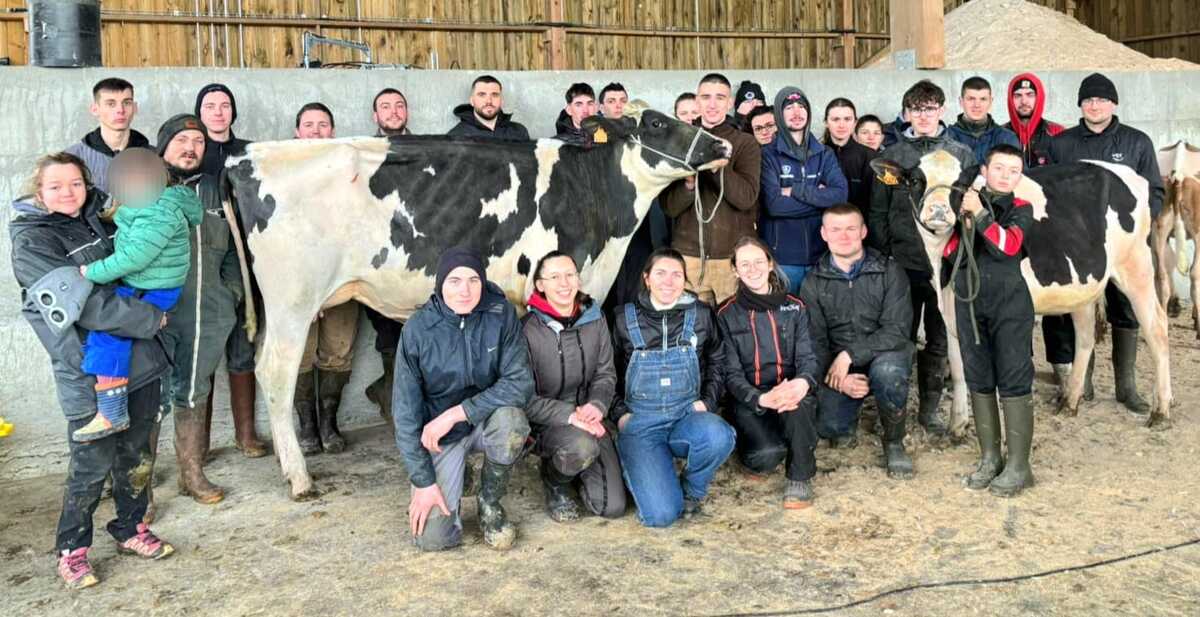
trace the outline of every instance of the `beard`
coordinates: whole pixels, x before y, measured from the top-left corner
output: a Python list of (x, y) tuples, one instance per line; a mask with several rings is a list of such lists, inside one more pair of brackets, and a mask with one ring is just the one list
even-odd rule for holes
[(491, 121), (495, 119), (499, 113), (499, 108), (491, 108), (490, 114), (487, 110), (489, 108), (478, 108), (474, 110), (476, 115), (482, 119), (486, 121)]

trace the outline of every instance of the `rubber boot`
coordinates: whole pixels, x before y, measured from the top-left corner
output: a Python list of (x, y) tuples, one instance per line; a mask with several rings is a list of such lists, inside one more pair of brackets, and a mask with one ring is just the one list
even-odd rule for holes
[(1032, 445), (1034, 420), (1033, 416), (1032, 395), (1026, 395), (1019, 397), (1001, 398), (1000, 403), (1003, 412), (1008, 451), (1008, 455), (1004, 469), (989, 485), (990, 492), (998, 496), (1009, 497), (1016, 495), (1023, 489), (1034, 485), (1034, 479), (1029, 462)]
[(1113, 327), (1113, 364), (1115, 376), (1116, 399), (1120, 402), (1132, 413), (1139, 415), (1144, 415), (1150, 413), (1150, 405), (1138, 393), (1136, 387), (1136, 365), (1138, 334), (1138, 329), (1114, 328)]
[(350, 371), (335, 372), (318, 369), (319, 383), (318, 381), (319, 421), (318, 427), (322, 445), (325, 452), (330, 453), (340, 453), (346, 449), (346, 441), (339, 431), (337, 424), (337, 416), (343, 391), (350, 378)]
[(157, 515), (156, 506), (153, 493), (153, 488), (155, 480), (154, 469), (156, 462), (161, 425), (161, 421), (156, 421), (150, 429), (148, 441), (148, 447), (150, 455), (149, 465), (150, 469), (145, 490), (147, 494), (147, 508), (142, 520), (144, 524), (149, 525), (153, 523)]
[(544, 489), (547, 515), (553, 520), (560, 523), (572, 521), (579, 519), (581, 514), (578, 506), (572, 498), (570, 492), (570, 488), (573, 478), (567, 477), (555, 470), (550, 460), (543, 458), (540, 464), (540, 473)]
[(202, 462), (203, 446), (208, 440), (207, 430), (205, 424), (205, 413), (202, 407), (193, 408), (175, 407), (174, 420), (175, 431), (174, 440), (179, 471), (179, 486), (181, 494), (192, 496), (198, 503), (211, 504), (221, 501), (224, 496), (223, 490), (209, 481), (204, 474)]
[(936, 436), (943, 436), (947, 434), (948, 428), (946, 421), (940, 410), (940, 404), (944, 387), (946, 358), (921, 351), (917, 355), (917, 367), (919, 402), (918, 422), (930, 434)]
[(128, 410), (128, 379), (124, 377), (116, 378), (98, 378), (95, 388), (97, 403), (96, 412), (89, 423), (72, 433), (72, 440), (77, 443), (87, 443), (101, 439), (128, 429), (130, 422)]
[(908, 479), (914, 476), (913, 462), (904, 449), (903, 441), (906, 433), (906, 413), (903, 407), (897, 408), (881, 399), (877, 399), (883, 432), (882, 438), (884, 458), (888, 476), (895, 479)]
[(495, 550), (508, 550), (514, 545), (517, 535), (517, 528), (508, 520), (501, 502), (507, 491), (507, 487), (513, 466), (495, 463), (485, 458), (481, 472), (479, 492), (477, 497), (479, 521), (486, 544)]
[(318, 431), (317, 406), (315, 391), (315, 376), (312, 370), (299, 372), (294, 393), (294, 407), (298, 415), (299, 421), (298, 442), (303, 455), (312, 455), (322, 452), (321, 443)]
[(366, 395), (368, 399), (379, 407), (380, 416), (390, 425), (392, 421), (392, 412), (391, 403), (394, 380), (395, 350), (381, 351), (381, 358), (383, 366), (383, 374), (366, 388)]
[(977, 468), (965, 478), (967, 488), (974, 490), (982, 490), (988, 488), (993, 479), (1000, 474), (1003, 468), (1003, 461), (1001, 453), (1001, 430), (997, 399), (994, 393), (987, 394), (971, 393), (971, 403), (981, 455)]
[(255, 430), (255, 421), (256, 383), (255, 374), (251, 371), (240, 373), (228, 373), (230, 388), (231, 413), (233, 418), (235, 433), (235, 442), (237, 449), (241, 451), (246, 458), (258, 458), (267, 454), (265, 444), (258, 439)]

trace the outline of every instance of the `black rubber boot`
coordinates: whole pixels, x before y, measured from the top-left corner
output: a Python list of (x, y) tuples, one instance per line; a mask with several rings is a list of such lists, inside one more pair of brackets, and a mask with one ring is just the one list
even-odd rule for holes
[(917, 353), (917, 367), (919, 398), (918, 422), (930, 434), (936, 436), (945, 436), (949, 430), (945, 419), (940, 410), (940, 404), (945, 383), (945, 369), (946, 357), (934, 355), (923, 351)]
[(981, 455), (977, 468), (965, 478), (967, 488), (974, 490), (982, 490), (988, 488), (993, 479), (1000, 474), (1003, 468), (1003, 460), (1001, 454), (1001, 429), (997, 399), (995, 393), (987, 394), (971, 393), (971, 405), (977, 432)]
[(350, 378), (350, 371), (336, 372), (318, 369), (319, 380), (318, 384), (319, 418), (318, 428), (323, 449), (328, 453), (340, 453), (346, 449), (346, 441), (339, 431), (337, 424), (337, 415), (340, 405), (343, 390)]
[(479, 521), (486, 544), (495, 550), (508, 550), (513, 546), (517, 537), (517, 528), (508, 520), (501, 502), (507, 491), (507, 487), (513, 466), (495, 463), (485, 458), (481, 472), (479, 492), (477, 497)]
[(581, 514), (578, 506), (571, 496), (570, 487), (573, 479), (562, 474), (553, 468), (552, 462), (548, 459), (542, 458), (540, 465), (540, 473), (544, 489), (547, 515), (553, 520), (560, 523), (572, 521), (579, 519)]
[(1029, 462), (1032, 446), (1034, 420), (1031, 394), (1019, 397), (1001, 398), (1000, 403), (1003, 411), (1008, 454), (1004, 470), (989, 485), (990, 492), (998, 496), (1009, 497), (1014, 496), (1024, 489), (1034, 485), (1034, 479)]
[(299, 372), (295, 390), (294, 403), (299, 419), (298, 439), (300, 448), (303, 454), (308, 455), (318, 454), (322, 451), (317, 425), (317, 403), (315, 393), (315, 376), (312, 370)]
[(392, 423), (392, 413), (391, 404), (394, 379), (395, 350), (381, 352), (381, 358), (383, 366), (383, 374), (366, 388), (366, 395), (368, 399), (379, 407), (380, 416), (390, 424)]
[(1136, 389), (1136, 367), (1138, 330), (1113, 327), (1113, 364), (1115, 376), (1115, 383), (1116, 399), (1124, 405), (1132, 414), (1145, 415), (1150, 412), (1150, 404), (1141, 398)]
[(883, 429), (882, 441), (883, 445), (883, 453), (888, 476), (895, 479), (908, 479), (914, 476), (913, 462), (904, 449), (903, 441), (906, 433), (906, 413), (903, 407), (896, 408), (881, 399), (877, 399), (880, 418)]

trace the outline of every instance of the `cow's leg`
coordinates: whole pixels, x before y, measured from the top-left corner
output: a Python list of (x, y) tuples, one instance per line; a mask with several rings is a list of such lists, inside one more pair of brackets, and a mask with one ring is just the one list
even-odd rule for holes
[(969, 421), (968, 391), (965, 380), (965, 375), (962, 356), (958, 337), (956, 315), (956, 308), (952, 290), (948, 287), (941, 291), (943, 300), (942, 304), (944, 321), (946, 325), (948, 344), (948, 355), (952, 381), (952, 399), (949, 426), (949, 432), (952, 438), (958, 439), (963, 437)]
[(266, 323), (256, 373), (265, 395), (276, 453), (284, 476), (290, 484), (290, 497), (296, 501), (316, 496), (294, 428), (293, 399), (297, 376), (311, 319), (297, 318), (300, 314), (309, 314), (306, 310), (276, 310), (266, 312)]
[(1096, 342), (1096, 302), (1090, 302), (1070, 314), (1075, 330), (1075, 353), (1069, 378), (1056, 413), (1073, 417), (1077, 415), (1079, 402), (1083, 394), (1084, 384)]
[(1147, 427), (1158, 426), (1162, 428), (1169, 426), (1170, 405), (1172, 397), (1170, 381), (1168, 338), (1168, 321), (1162, 305), (1158, 303), (1150, 279), (1149, 267), (1150, 263), (1149, 248), (1136, 241), (1130, 254), (1119, 263), (1114, 278), (1118, 286), (1129, 300), (1155, 363), (1157, 408), (1152, 410), (1146, 422)]
[(1174, 210), (1166, 207), (1154, 221), (1151, 237), (1155, 262), (1154, 276), (1158, 300), (1173, 316), (1177, 316), (1179, 311), (1178, 300), (1173, 292), (1172, 275), (1174, 268), (1175, 256), (1170, 246), (1170, 239), (1174, 230), (1175, 218)]
[(1200, 339), (1200, 266), (1200, 241), (1193, 241), (1193, 249), (1192, 262), (1189, 274), (1190, 284), (1191, 312), (1192, 319), (1197, 338)]

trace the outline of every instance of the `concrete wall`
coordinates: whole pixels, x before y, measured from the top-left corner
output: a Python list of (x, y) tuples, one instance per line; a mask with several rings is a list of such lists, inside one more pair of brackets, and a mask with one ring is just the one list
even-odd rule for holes
[[(0, 193), (5, 207), (19, 194), (31, 164), (37, 156), (66, 147), (95, 127), (87, 111), (92, 83), (109, 76), (120, 76), (134, 82), (140, 109), (133, 126), (154, 141), (158, 125), (172, 114), (194, 109), (194, 93), (207, 82), (219, 81), (229, 85), (238, 99), (239, 115), (234, 132), (252, 140), (286, 139), (292, 136), (295, 111), (306, 102), (321, 101), (334, 111), (339, 136), (373, 134), (370, 105), (374, 94), (383, 87), (395, 87), (408, 94), (411, 128), (418, 133), (442, 133), (453, 125), (451, 109), (466, 98), (473, 73), (452, 71), (248, 70), (151, 69), (50, 70), (27, 68), (2, 68), (0, 76), (0, 160)], [(0, 414), (16, 425), (15, 434), (0, 442), (0, 480), (64, 471), (65, 427), (45, 353), (19, 313), (18, 289), (11, 275), (8, 233), (0, 233), (0, 388)], [(643, 98), (655, 108), (669, 110), (678, 93), (693, 89), (702, 73), (691, 71), (628, 73), (541, 72), (497, 73), (505, 85), (506, 108), (537, 137), (551, 136), (564, 91), (572, 82), (587, 81), (598, 89), (611, 80), (623, 82), (634, 98)], [(1182, 138), (1200, 144), (1200, 72), (1111, 73), (1122, 96), (1121, 120), (1145, 131), (1161, 146)], [(897, 116), (902, 92), (919, 76), (912, 72), (805, 70), (739, 72), (729, 77), (759, 81), (770, 96), (783, 85), (799, 85), (809, 94), (818, 117), (829, 99), (844, 95), (855, 101), (861, 113), (875, 113), (886, 120)], [(381, 367), (370, 343), (374, 333), (364, 319), (352, 385), (346, 390), (342, 426), (379, 422), (375, 411), (362, 394), (363, 387), (377, 376)], [(1051, 95), (1045, 116), (1069, 125), (1077, 121), (1076, 90), (1084, 72), (1041, 73)], [(224, 388), (218, 392), (214, 444), (229, 444), (232, 440)], [(957, 84), (974, 73), (947, 71), (919, 74), (935, 81), (956, 98)], [(984, 72), (998, 89), (1003, 90), (1012, 74)], [(1007, 120), (1003, 103), (994, 113), (1000, 123)], [(956, 100), (948, 103), (950, 117), (958, 113)], [(267, 435), (265, 418), (260, 412), (260, 432)]]

